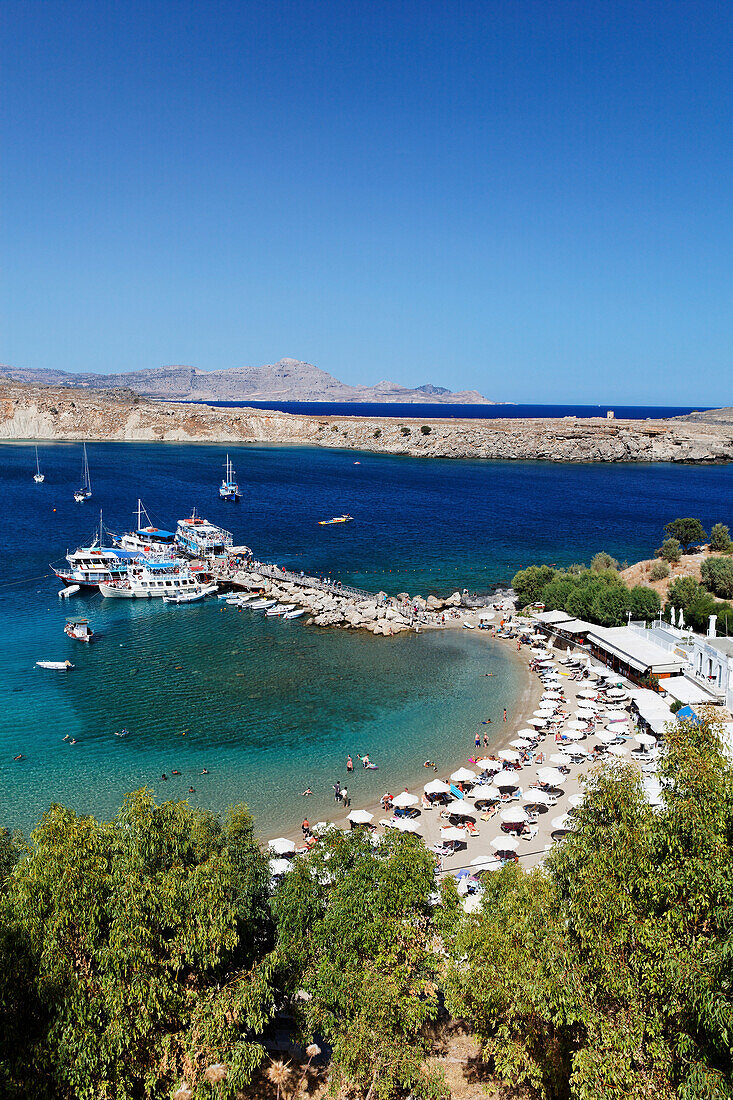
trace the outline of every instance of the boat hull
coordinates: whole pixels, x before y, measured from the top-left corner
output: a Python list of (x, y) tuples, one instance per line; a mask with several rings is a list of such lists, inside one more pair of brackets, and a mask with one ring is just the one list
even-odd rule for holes
[(133, 598), (133, 592), (128, 588), (123, 588), (101, 582), (99, 585), (100, 594), (108, 598)]

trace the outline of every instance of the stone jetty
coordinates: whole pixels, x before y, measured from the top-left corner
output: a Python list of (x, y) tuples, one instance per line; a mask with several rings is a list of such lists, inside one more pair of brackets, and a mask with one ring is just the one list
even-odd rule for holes
[(336, 583), (319, 581), (315, 578), (299, 576), (277, 568), (258, 563), (254, 566), (218, 572), (215, 579), (244, 591), (261, 593), (266, 597), (284, 603), (294, 603), (311, 613), (306, 623), (318, 626), (365, 630), (377, 635), (389, 636), (420, 627), (438, 627), (442, 622), (442, 615), (463, 605), (461, 593), (457, 591), (444, 600), (432, 595), (425, 598), (404, 593), (390, 597), (384, 592), (373, 594)]

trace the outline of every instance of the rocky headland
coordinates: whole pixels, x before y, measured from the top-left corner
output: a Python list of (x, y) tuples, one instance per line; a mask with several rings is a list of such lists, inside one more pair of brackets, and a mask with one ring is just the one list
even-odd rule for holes
[(459, 419), (295, 415), (259, 409), (224, 407), (157, 401), (135, 395), (128, 390), (99, 391), (5, 381), (0, 383), (0, 441), (151, 441), (309, 445), (412, 456), (572, 462), (657, 462), (712, 463), (733, 461), (733, 421), (704, 419), (614, 420), (597, 418)]

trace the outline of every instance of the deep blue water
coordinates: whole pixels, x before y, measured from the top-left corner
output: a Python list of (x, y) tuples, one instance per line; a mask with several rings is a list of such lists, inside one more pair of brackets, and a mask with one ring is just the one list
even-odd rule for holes
[(249, 401), (229, 402), (205, 402), (209, 404), (222, 407), (253, 407), (306, 415), (378, 416), (400, 418), (475, 418), (479, 419), (557, 417), (574, 416), (582, 418), (604, 416), (611, 409), (618, 419), (638, 419), (661, 418), (685, 415), (695, 410), (691, 407), (641, 406), (626, 406), (610, 403), (599, 405), (467, 404), (353, 403), (325, 402)]
[[(428, 755), (445, 765), (470, 747), (478, 721), (513, 704), (518, 680), (508, 655), (476, 632), (386, 639), (269, 620), (209, 602), (175, 609), (154, 601), (106, 601), (96, 596), (61, 602), (47, 564), (90, 537), (101, 507), (110, 529), (129, 529), (139, 494), (157, 525), (171, 527), (195, 505), (203, 515), (228, 527), (260, 557), (317, 573), (328, 573), (372, 590), (448, 593), (457, 587), (484, 590), (531, 561), (586, 562), (600, 548), (629, 561), (649, 555), (663, 538), (662, 524), (678, 515), (698, 515), (706, 526), (720, 520), (733, 526), (733, 470), (730, 466), (574, 465), (421, 459), (294, 447), (229, 446), (244, 494), (240, 506), (221, 502), (216, 494), (227, 450), (223, 446), (166, 444), (95, 444), (88, 446), (94, 497), (82, 506), (72, 502), (82, 456), (79, 445), (57, 444), (39, 448), (47, 482), (35, 487), (33, 449), (24, 445), (0, 446), (0, 482), (6, 522), (1, 548), (0, 625), (6, 644), (0, 674), (0, 822), (28, 828), (54, 799), (88, 812), (110, 814), (126, 791), (147, 783), (160, 795), (186, 795), (215, 810), (240, 799), (250, 803), (264, 831), (303, 814), (302, 790), (310, 784), (317, 793), (307, 804), (311, 816), (327, 810), (331, 782), (342, 776), (346, 753), (371, 752), (381, 770), (354, 776), (354, 799), (370, 798), (411, 779)], [(61, 633), (66, 613), (87, 613), (98, 636), (88, 650)], [(35, 660), (68, 658), (79, 666), (72, 674), (56, 674), (34, 669)], [(350, 525), (322, 528), (317, 520), (347, 510), (356, 518)], [(123, 740), (112, 735), (125, 725), (131, 734)], [(61, 739), (67, 731), (79, 741), (74, 747)]]

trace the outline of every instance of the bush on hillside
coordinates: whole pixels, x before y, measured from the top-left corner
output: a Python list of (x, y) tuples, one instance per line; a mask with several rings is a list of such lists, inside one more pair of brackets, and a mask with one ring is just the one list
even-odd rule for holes
[(595, 554), (591, 561), (591, 570), (595, 572), (599, 572), (611, 569), (617, 571), (619, 568), (619, 562), (608, 553), (603, 551)]
[(682, 549), (679, 541), (675, 538), (668, 538), (663, 543), (661, 547), (656, 552), (656, 556), (670, 563), (675, 563), (680, 560), (682, 553)]
[(731, 553), (733, 550), (733, 542), (731, 541), (729, 528), (721, 523), (716, 523), (712, 528), (710, 535), (710, 549), (717, 552), (726, 553)]
[(650, 568), (649, 577), (650, 581), (656, 581), (666, 579), (670, 574), (670, 567), (668, 563), (660, 560), (652, 564)]
[(556, 571), (548, 566), (541, 566), (531, 565), (525, 569), (518, 571), (511, 580), (512, 587), (517, 594), (519, 608), (524, 607), (540, 600), (543, 587), (549, 583), (555, 576)]
[(729, 558), (709, 558), (701, 565), (701, 574), (702, 580), (706, 587), (716, 595), (725, 598), (733, 598), (733, 561)]

